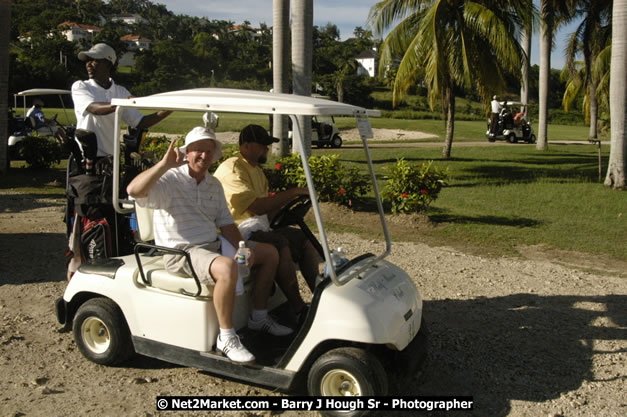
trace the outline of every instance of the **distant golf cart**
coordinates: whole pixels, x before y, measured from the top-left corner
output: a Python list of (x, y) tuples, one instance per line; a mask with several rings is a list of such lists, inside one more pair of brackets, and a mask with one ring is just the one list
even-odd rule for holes
[[(343, 142), (338, 129), (335, 124), (334, 117), (331, 115), (320, 115), (318, 116), (312, 116), (312, 145), (316, 146), (320, 148), (327, 146), (334, 148), (340, 148)], [(291, 146), (293, 136), (291, 119), (288, 124), (289, 128), (288, 135), (289, 141)]]
[[(22, 91), (14, 95), (14, 108), (9, 110), (8, 125), (9, 136), (8, 141), (9, 153), (12, 159), (18, 158), (20, 154), (21, 143), (24, 138), (28, 136), (53, 137), (57, 138), (60, 142), (64, 142), (64, 137), (72, 136), (74, 127), (70, 126), (66, 127), (57, 122), (57, 114), (50, 118), (50, 123), (35, 130), (36, 122), (33, 117), (26, 117), (27, 111), (27, 97), (38, 97), (50, 95), (56, 95), (64, 112), (66, 120), (69, 120), (65, 103), (71, 94), (69, 90), (56, 89), (36, 88)], [(16, 109), (18, 104), (18, 97), (22, 97), (23, 112), (23, 116), (17, 116), (13, 109)], [(68, 96), (64, 102), (63, 96)]]
[[(391, 252), (391, 244), (372, 161), (366, 139), (371, 133), (368, 115), (377, 116), (378, 112), (351, 105), (311, 97), (229, 89), (193, 89), (111, 101), (117, 108), (112, 197), (116, 212), (127, 215), (136, 214), (139, 227), (134, 253), (111, 258), (103, 263), (82, 265), (68, 284), (63, 297), (57, 300), (56, 309), (59, 322), (72, 330), (77, 346), (86, 359), (105, 365), (119, 364), (137, 353), (246, 382), (287, 390), (296, 390), (305, 385), (310, 395), (339, 396), (363, 396), (386, 395), (388, 391), (388, 377), (415, 373), (426, 355), (426, 330), (423, 318), (423, 301), (414, 283), (406, 272), (385, 259)], [(244, 280), (244, 293), (235, 297), (234, 324), (243, 342), (257, 357), (256, 365), (246, 366), (234, 364), (215, 350), (218, 325), (211, 289), (201, 286), (197, 278), (169, 273), (164, 267), (163, 254), (172, 250), (155, 246), (152, 240), (152, 218), (150, 210), (135, 207), (134, 202), (120, 197), (120, 112), (126, 108), (199, 112), (198, 122), (205, 111), (259, 114), (279, 114), (289, 116), (297, 133), (294, 139), (304, 148), (297, 115), (322, 117), (335, 114), (355, 117), (358, 121), (367, 163), (379, 212), (386, 248), (381, 254), (364, 253), (349, 259), (335, 270), (311, 172), (305, 154), (300, 154), (311, 198), (300, 197), (287, 205), (271, 222), (273, 228), (299, 224), (326, 263), (328, 274), (319, 276), (306, 319), (293, 335), (280, 338), (261, 335), (246, 328), (255, 280)], [(277, 286), (269, 302), (269, 309), (285, 324), (285, 297)], [(304, 216), (312, 207), (318, 232), (317, 238), (304, 221)], [(336, 414), (349, 416), (360, 415), (360, 410)]]
[(502, 107), (494, 133), (490, 133), (490, 123), (488, 120), (488, 129), (486, 133), (486, 137), (488, 141), (493, 142), (497, 140), (505, 140), (511, 143), (515, 143), (519, 141), (523, 141), (529, 143), (536, 143), (536, 137), (530, 124), (525, 118), (521, 118), (519, 121), (515, 120), (516, 110), (522, 112), (525, 106), (522, 102), (505, 101), (500, 103)]

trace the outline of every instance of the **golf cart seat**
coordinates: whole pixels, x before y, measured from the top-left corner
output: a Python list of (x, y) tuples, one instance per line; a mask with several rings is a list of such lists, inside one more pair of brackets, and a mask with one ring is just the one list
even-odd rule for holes
[[(200, 293), (196, 280), (192, 277), (182, 274), (167, 271), (163, 260), (163, 256), (140, 257), (136, 249), (136, 255), (140, 269), (136, 275), (136, 280), (143, 285), (147, 285), (167, 291), (211, 298), (213, 290), (213, 286), (200, 285)], [(162, 248), (152, 244), (154, 240), (153, 217), (153, 209), (142, 207), (136, 204), (135, 209), (137, 220), (137, 238), (140, 247), (159, 249)], [(142, 269), (144, 277), (142, 275)]]

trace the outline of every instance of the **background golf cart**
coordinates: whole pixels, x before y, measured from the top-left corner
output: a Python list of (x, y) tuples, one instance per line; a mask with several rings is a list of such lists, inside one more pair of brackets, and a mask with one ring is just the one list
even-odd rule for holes
[[(388, 374), (416, 371), (425, 355), (425, 331), (422, 325), (422, 298), (406, 273), (384, 259), (392, 249), (366, 138), (371, 131), (367, 116), (378, 114), (355, 106), (313, 98), (251, 91), (218, 89), (194, 89), (128, 99), (114, 99), (112, 103), (117, 106), (116, 131), (113, 171), (113, 199), (116, 210), (123, 215), (135, 212), (133, 201), (120, 199), (120, 110), (129, 107), (141, 109), (227, 112), (288, 115), (293, 121), (301, 150), (303, 146), (297, 115), (351, 115), (356, 117), (364, 146), (386, 243), (386, 250), (379, 255), (365, 254), (355, 257), (335, 271), (307, 159), (302, 151), (301, 158), (311, 196), (310, 203), (298, 199), (282, 211), (283, 218), (299, 223), (311, 204), (318, 229), (318, 247), (329, 269), (329, 276), (320, 279), (314, 291), (309, 312), (300, 330), (285, 343), (263, 339), (262, 350), (251, 349), (258, 358), (258, 366), (253, 368), (236, 365), (211, 350), (219, 328), (210, 292), (200, 286), (196, 278), (177, 276), (164, 270), (162, 256), (154, 256), (155, 252), (166, 250), (147, 243), (136, 245), (135, 254), (113, 258), (103, 264), (82, 266), (69, 283), (63, 298), (56, 303), (60, 323), (73, 327), (75, 339), (82, 353), (90, 360), (105, 364), (119, 363), (134, 352), (245, 381), (285, 389), (294, 389), (305, 378), (311, 395), (386, 395)], [(244, 282), (245, 293), (236, 299), (234, 315), (235, 327), (243, 327), (250, 307), (251, 282)], [(278, 288), (269, 303), (273, 306), (283, 302)], [(256, 342), (247, 333), (243, 339), (244, 344)], [(138, 224), (147, 219), (137, 209)], [(142, 233), (140, 240), (150, 239)]]
[(506, 140), (510, 143), (515, 143), (519, 141), (524, 141), (530, 143), (536, 143), (536, 137), (529, 122), (525, 117), (521, 120), (519, 125), (515, 125), (514, 120), (515, 110), (524, 111), (525, 104), (521, 102), (508, 101), (500, 102), (502, 108), (499, 114), (495, 132), (493, 133), (490, 132), (490, 123), (488, 120), (488, 129), (486, 132), (486, 139), (491, 142), (498, 140)]
[[(73, 136), (74, 126), (65, 126), (57, 121), (57, 113), (52, 117), (45, 117), (51, 122), (47, 125), (34, 130), (36, 123), (33, 117), (26, 117), (27, 111), (27, 97), (39, 97), (51, 95), (56, 95), (64, 112), (65, 120), (70, 120), (67, 113), (66, 102), (71, 97), (71, 91), (67, 90), (57, 89), (36, 88), (27, 90), (14, 94), (14, 105), (13, 109), (9, 109), (8, 122), (9, 120), (9, 135), (8, 140), (9, 154), (13, 160), (20, 157), (20, 144), (26, 136), (55, 137), (60, 143), (64, 143), (66, 139)], [(14, 109), (17, 109), (18, 101), (18, 97), (22, 97), (23, 116), (16, 115)], [(66, 95), (66, 101), (62, 98)]]
[[(339, 133), (339, 129), (336, 127), (334, 117), (331, 115), (320, 115), (316, 116), (312, 116), (312, 144), (320, 148), (327, 146), (334, 148), (340, 148), (342, 145), (342, 139)], [(293, 131), (291, 122), (291, 118), (288, 124), (288, 137), (290, 142), (290, 146), (292, 145), (293, 135)]]

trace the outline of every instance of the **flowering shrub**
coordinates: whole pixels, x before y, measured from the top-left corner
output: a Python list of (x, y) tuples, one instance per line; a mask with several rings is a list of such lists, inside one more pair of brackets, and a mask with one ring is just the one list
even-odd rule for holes
[[(308, 159), (315, 187), (320, 201), (334, 202), (351, 207), (356, 199), (370, 191), (370, 184), (366, 176), (360, 173), (358, 168), (344, 166), (340, 163), (338, 154), (330, 154), (332, 155), (313, 156)], [(264, 170), (269, 181), (270, 188), (275, 191), (282, 191), (294, 187), (307, 187), (303, 168), (298, 154), (292, 154), (280, 159), (273, 168)]]
[(446, 186), (447, 175), (446, 171), (438, 169), (432, 166), (432, 160), (425, 164), (411, 165), (401, 157), (394, 166), (386, 168), (388, 175), (385, 177), (387, 181), (383, 189), (382, 194), (383, 199), (390, 202), (392, 213), (403, 213), (420, 212), (427, 208), (437, 197), (443, 186)]

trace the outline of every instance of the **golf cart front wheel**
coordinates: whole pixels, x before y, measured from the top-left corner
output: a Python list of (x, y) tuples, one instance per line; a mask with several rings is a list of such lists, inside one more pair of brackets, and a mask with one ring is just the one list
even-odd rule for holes
[(517, 142), (517, 139), (515, 134), (511, 133), (508, 137), (508, 139), (507, 137), (509, 143), (513, 143), (512, 144)]
[(73, 322), (73, 330), (74, 338), (79, 349), (86, 358), (96, 363), (104, 365), (116, 365), (130, 358), (134, 351), (127, 324), (119, 307), (112, 300), (105, 298), (94, 298), (84, 303), (78, 310)]
[[(309, 371), (308, 380), (308, 393), (313, 396), (386, 396), (388, 387), (386, 372), (378, 358), (365, 350), (357, 348), (338, 348), (325, 353), (316, 360)], [(364, 414), (363, 410), (347, 411), (329, 411), (321, 411), (321, 415), (332, 416), (356, 416)]]

